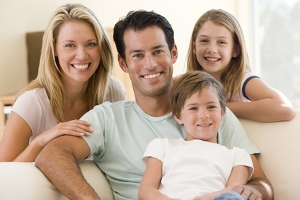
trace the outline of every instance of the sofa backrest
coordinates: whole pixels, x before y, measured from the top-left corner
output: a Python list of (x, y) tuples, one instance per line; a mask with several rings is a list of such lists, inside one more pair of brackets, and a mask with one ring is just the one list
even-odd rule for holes
[(287, 122), (264, 123), (241, 119), (240, 120), (248, 136), (257, 146), (260, 149), (261, 153), (258, 157), (259, 162), (263, 170), (273, 186), (275, 194), (275, 200), (292, 200), (299, 199), (300, 195), (300, 110), (298, 110), (292, 120)]

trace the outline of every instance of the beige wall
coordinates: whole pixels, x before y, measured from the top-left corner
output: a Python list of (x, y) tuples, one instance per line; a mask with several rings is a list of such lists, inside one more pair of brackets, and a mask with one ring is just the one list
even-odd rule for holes
[(191, 31), (195, 22), (199, 16), (209, 9), (214, 8), (220, 8), (226, 10), (236, 16), (240, 22), (244, 32), (249, 53), (251, 59), (251, 20), (250, 0), (187, 0), (183, 1), (181, 0), (176, 1), (172, 0), (129, 0), (126, 4), (124, 0), (79, 0), (75, 1), (71, 0), (53, 0), (49, 1), (43, 0), (28, 0), (24, 1), (10, 0), (1, 0), (0, 7), (0, 59), (1, 63), (0, 68), (0, 95), (15, 93), (21, 89), (27, 82), (27, 66), (25, 34), (27, 32), (44, 30), (49, 19), (54, 10), (61, 5), (67, 3), (81, 3), (92, 9), (98, 15), (100, 20), (105, 27), (113, 27), (116, 21), (122, 16), (126, 15), (128, 11), (138, 9), (153, 10), (165, 16), (173, 26), (175, 33), (175, 38), (179, 51), (179, 57), (177, 62), (174, 67), (174, 75), (185, 72), (185, 59)]

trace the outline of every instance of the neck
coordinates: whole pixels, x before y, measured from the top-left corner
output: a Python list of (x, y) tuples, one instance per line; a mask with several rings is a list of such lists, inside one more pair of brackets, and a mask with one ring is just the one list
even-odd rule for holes
[(86, 98), (87, 90), (87, 83), (74, 83), (65, 81), (64, 83), (65, 95), (66, 93), (65, 101), (67, 101), (71, 103), (74, 102), (81, 101), (81, 100)]
[(171, 107), (168, 95), (162, 95), (164, 96), (152, 97), (137, 97), (136, 95), (136, 101), (143, 111), (149, 115), (154, 117), (158, 117), (163, 116), (170, 113), (171, 111)]

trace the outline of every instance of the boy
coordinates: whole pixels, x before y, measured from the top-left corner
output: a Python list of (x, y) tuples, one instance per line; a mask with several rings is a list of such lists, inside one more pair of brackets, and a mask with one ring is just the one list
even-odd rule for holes
[(237, 193), (231, 193), (227, 194), (234, 186), (247, 183), (251, 176), (253, 171), (253, 165), (249, 154), (243, 149), (237, 148), (229, 149), (222, 145), (217, 144), (217, 136), (220, 125), (226, 111), (226, 101), (222, 85), (207, 73), (199, 71), (192, 71), (184, 74), (175, 81), (171, 89), (170, 94), (173, 115), (177, 122), (185, 127), (187, 137), (185, 139), (181, 138), (177, 139), (157, 138), (150, 142), (144, 155), (143, 160), (147, 166), (139, 190), (139, 199), (159, 199), (163, 197), (173, 198), (183, 200), (187, 200), (199, 198), (214, 199), (221, 194), (229, 196), (231, 200), (244, 198)]

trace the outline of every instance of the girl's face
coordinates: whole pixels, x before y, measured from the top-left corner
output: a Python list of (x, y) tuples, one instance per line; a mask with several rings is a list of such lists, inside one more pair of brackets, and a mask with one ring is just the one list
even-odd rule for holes
[(204, 87), (201, 92), (196, 92), (190, 97), (185, 100), (181, 113), (179, 118), (175, 117), (175, 118), (179, 124), (183, 124), (185, 128), (187, 135), (186, 141), (190, 140), (199, 139), (205, 141), (217, 143), (216, 136), (217, 138), (217, 133), (223, 118), (223, 112), (220, 105), (218, 96), (215, 90), (210, 87)]
[(206, 21), (203, 25), (199, 31), (193, 45), (193, 52), (196, 56), (197, 60), (202, 67), (204, 71), (208, 72), (210, 74), (215, 78), (220, 81), (220, 77), (222, 73), (226, 68), (230, 62), (233, 57), (237, 57), (239, 53), (237, 48), (234, 47), (234, 42), (230, 31), (224, 26), (215, 24), (211, 21)]
[(79, 21), (70, 21), (62, 24), (58, 34), (55, 48), (56, 52), (63, 75), (64, 82), (79, 83), (85, 83), (95, 72), (99, 65), (100, 61), (100, 54), (98, 48), (98, 42), (95, 34), (93, 29), (88, 23)]

